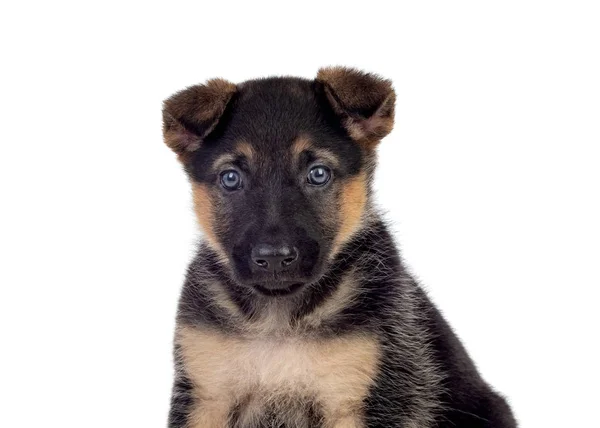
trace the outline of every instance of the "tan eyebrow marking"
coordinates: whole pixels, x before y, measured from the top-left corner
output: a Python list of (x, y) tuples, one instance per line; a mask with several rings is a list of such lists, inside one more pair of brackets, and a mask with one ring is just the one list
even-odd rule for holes
[(309, 138), (305, 136), (299, 136), (294, 142), (292, 146), (292, 152), (295, 158), (296, 158), (303, 152), (312, 148), (313, 146)]
[(253, 148), (252, 147), (248, 142), (242, 141), (237, 144), (235, 149), (236, 153), (238, 153), (244, 156), (250, 161), (252, 161), (255, 153)]
[(316, 155), (318, 159), (326, 161), (329, 164), (335, 167), (339, 166), (339, 161), (338, 157), (334, 155), (334, 153), (329, 150), (320, 148), (316, 148), (311, 151)]
[(215, 170), (219, 169), (222, 165), (233, 162), (241, 156), (245, 157), (248, 161), (252, 161), (255, 156), (254, 150), (250, 144), (244, 141), (237, 143), (233, 152), (226, 153), (220, 156), (214, 161), (212, 165), (212, 169)]
[(307, 136), (299, 136), (296, 140), (292, 146), (292, 152), (296, 161), (300, 154), (306, 151), (311, 151), (315, 156), (321, 160), (325, 161), (335, 167), (339, 166), (339, 160), (337, 156), (331, 151), (327, 149), (315, 147)]
[(222, 165), (233, 162), (238, 157), (233, 153), (225, 153), (217, 158), (213, 163), (212, 165), (212, 169), (215, 170), (219, 169)]

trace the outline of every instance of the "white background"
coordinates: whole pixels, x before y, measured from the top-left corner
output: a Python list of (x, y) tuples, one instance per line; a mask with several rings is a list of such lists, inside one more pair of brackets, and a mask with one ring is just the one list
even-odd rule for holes
[(161, 142), (161, 100), (183, 87), (218, 76), (235, 81), (281, 73), (313, 78), (320, 66), (336, 64), (354, 66), (392, 78), (398, 95), (396, 129), (381, 145), (377, 197), (397, 233), (404, 257), (463, 340), (487, 380), (508, 396), (522, 427), (598, 426), (598, 290), (600, 286), (599, 242), (600, 40), (598, 3), (573, 1), (431, 2), (212, 2), (113, 2), (3, 2), (0, 11), (0, 427), (165, 427), (171, 383), (171, 341), (178, 293), (197, 238), (187, 182), (175, 158)]

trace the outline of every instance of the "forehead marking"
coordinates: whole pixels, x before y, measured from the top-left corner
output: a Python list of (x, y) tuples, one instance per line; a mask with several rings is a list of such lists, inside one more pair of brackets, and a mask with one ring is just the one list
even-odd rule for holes
[(241, 157), (244, 157), (249, 163), (253, 160), (255, 156), (254, 150), (250, 144), (244, 141), (237, 143), (237, 144), (232, 152), (228, 152), (221, 155), (216, 158), (212, 165), (212, 169), (216, 171), (220, 167), (225, 164), (231, 163), (237, 160)]
[(255, 152), (251, 145), (247, 142), (245, 141), (241, 141), (236, 145), (235, 149), (235, 153), (242, 155), (249, 161), (251, 161), (254, 157)]
[(300, 136), (295, 141), (292, 146), (292, 153), (296, 162), (302, 153), (308, 151), (314, 154), (317, 159), (324, 161), (331, 165), (335, 167), (339, 166), (339, 160), (337, 156), (331, 151), (327, 149), (317, 147), (313, 145), (311, 140), (306, 136)]
[(318, 148), (316, 148), (310, 151), (320, 160), (324, 161), (330, 165), (334, 167), (338, 167), (339, 165), (339, 160), (337, 156), (332, 152), (330, 150)]
[(222, 165), (234, 162), (235, 161), (237, 157), (235, 154), (231, 153), (226, 153), (216, 158), (212, 165), (212, 169), (215, 170), (219, 169)]
[(296, 158), (303, 152), (309, 150), (313, 147), (311, 140), (308, 137), (303, 135), (303, 136), (298, 137), (294, 142), (292, 146), (292, 152), (295, 158)]

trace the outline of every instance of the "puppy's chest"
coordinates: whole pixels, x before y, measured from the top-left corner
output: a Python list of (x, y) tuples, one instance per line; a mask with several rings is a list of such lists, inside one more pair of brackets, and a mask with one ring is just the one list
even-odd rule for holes
[(251, 339), (229, 336), (213, 331), (205, 331), (190, 327), (181, 327), (178, 332), (178, 342), (185, 370), (195, 386), (196, 405), (193, 413), (198, 427), (240, 427), (283, 426), (289, 428), (317, 426), (315, 419), (327, 427), (361, 427), (363, 403), (376, 374), (379, 360), (379, 346), (374, 338), (359, 336), (322, 339), (311, 339), (296, 337), (281, 339)]

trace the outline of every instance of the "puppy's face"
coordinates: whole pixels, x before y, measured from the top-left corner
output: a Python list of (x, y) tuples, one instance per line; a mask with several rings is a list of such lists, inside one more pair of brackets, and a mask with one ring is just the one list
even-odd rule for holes
[(213, 80), (204, 85), (188, 88), (165, 101), (164, 118), (165, 141), (178, 155), (192, 181), (196, 213), (210, 245), (230, 267), (234, 281), (264, 295), (281, 296), (295, 293), (322, 276), (329, 262), (361, 226), (367, 202), (367, 189), (375, 144), (392, 129), (394, 94), (389, 82), (374, 76), (343, 68), (322, 69), (315, 81), (290, 78), (275, 78), (251, 81), (236, 85), (220, 80)]

